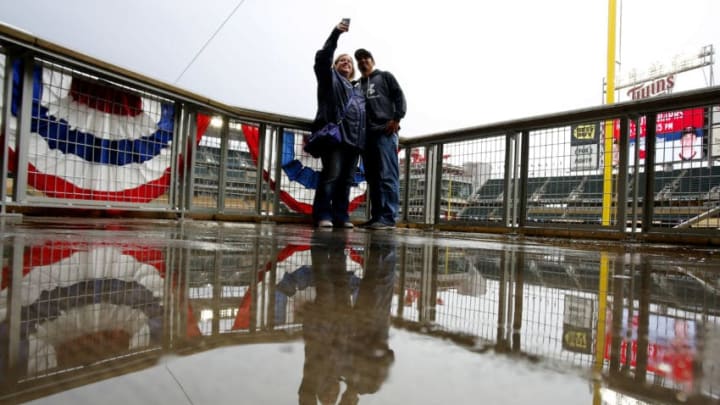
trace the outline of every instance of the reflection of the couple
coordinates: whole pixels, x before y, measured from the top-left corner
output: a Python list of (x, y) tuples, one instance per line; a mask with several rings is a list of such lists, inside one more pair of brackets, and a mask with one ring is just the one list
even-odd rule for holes
[(347, 230), (319, 231), (314, 232), (311, 249), (313, 278), (317, 297), (305, 307), (303, 313), (303, 331), (305, 342), (305, 359), (302, 381), (298, 391), (300, 404), (315, 404), (317, 400), (324, 404), (336, 403), (344, 381), (345, 389), (340, 400), (340, 404), (356, 404), (360, 395), (377, 392), (386, 379), (394, 359), (394, 352), (388, 347), (388, 334), (390, 322), (390, 310), (395, 276), (396, 250), (390, 239), (389, 244), (370, 241), (365, 258), (362, 279), (358, 279), (347, 267), (350, 248), (359, 247), (348, 245)]

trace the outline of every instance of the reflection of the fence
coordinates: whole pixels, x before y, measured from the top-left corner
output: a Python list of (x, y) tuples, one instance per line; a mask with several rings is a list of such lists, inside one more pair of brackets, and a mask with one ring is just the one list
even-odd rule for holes
[[(544, 249), (540, 252), (492, 250), (451, 250), (433, 248), (425, 254), (424, 263), (435, 263), (425, 267), (405, 267), (403, 273), (404, 308), (399, 313), (402, 320), (399, 325), (443, 337), (449, 337), (476, 350), (512, 351), (530, 357), (588, 370), (596, 367), (599, 355), (602, 367), (608, 369), (610, 386), (622, 386), (624, 391), (633, 392), (623, 381), (646, 382), (649, 387), (638, 384), (636, 394), (671, 397), (677, 392), (686, 395), (696, 394), (706, 398), (720, 397), (718, 350), (720, 323), (720, 276), (715, 270), (716, 265), (704, 262), (705, 258), (664, 255), (640, 261), (636, 255), (619, 253), (611, 257), (611, 289), (606, 297), (598, 295), (602, 262), (597, 250)], [(442, 264), (449, 256), (463, 256), (467, 264), (463, 278), (457, 273), (443, 273)], [(598, 325), (600, 308), (607, 308), (606, 325)]]
[[(401, 244), (397, 252), (397, 274), (390, 312), (395, 326), (453, 340), (476, 351), (509, 352), (579, 370), (606, 369), (609, 385), (631, 391), (627, 381), (648, 383), (638, 389), (648, 395), (677, 391), (709, 398), (718, 398), (720, 319), (720, 279), (714, 259), (692, 253), (664, 252), (648, 257), (623, 252), (599, 254), (597, 246), (500, 248), (445, 247)], [(5, 259), (0, 304), (4, 385), (28, 389), (51, 380), (93, 375), (111, 364), (114, 375), (154, 364), (162, 351), (205, 350), (217, 345), (281, 341), (300, 337), (306, 305), (317, 299), (309, 244), (265, 245), (228, 236), (232, 249), (202, 246), (141, 245), (116, 238), (91, 242), (17, 238), (3, 249)], [(357, 243), (348, 247), (346, 266), (350, 292), (372, 267), (371, 248)], [(607, 295), (599, 295), (602, 274), (609, 274)]]
[[(714, 382), (718, 376), (717, 347), (709, 347), (720, 325), (720, 292), (716, 285), (720, 279), (712, 264), (697, 257), (693, 263), (682, 257), (650, 259), (641, 263), (636, 255), (620, 253), (611, 256), (611, 288), (607, 296), (598, 296), (602, 261), (597, 250), (548, 248), (536, 251), (441, 248), (434, 246), (403, 246), (392, 309), (395, 326), (454, 340), (475, 350), (520, 353), (530, 358), (550, 361), (561, 366), (589, 370), (596, 366), (599, 354), (602, 367), (611, 372), (608, 382), (619, 385), (622, 378), (640, 379), (641, 374), (651, 388), (637, 388), (643, 392), (687, 392), (712, 397), (718, 397), (718, 388)], [(291, 279), (294, 284), (306, 284), (309, 259), (300, 246), (276, 255), (272, 272), (273, 258), (269, 256), (255, 283), (256, 289), (249, 313), (256, 323), (245, 322), (241, 328), (220, 328), (212, 333), (264, 333), (300, 327), (302, 320), (294, 318), (303, 304), (314, 300), (314, 290), (310, 284), (290, 294), (281, 286)], [(677, 353), (672, 342), (684, 336), (689, 352)], [(600, 328), (598, 310), (607, 307), (606, 324)], [(236, 310), (240, 300), (237, 296), (222, 307)], [(238, 326), (238, 311), (229, 311), (233, 321), (226, 324)], [(193, 308), (202, 300), (193, 298)], [(646, 336), (644, 341), (632, 336)], [(690, 325), (682, 331), (679, 325)]]
[(0, 385), (20, 389), (44, 384), (49, 380), (59, 378), (72, 381), (79, 376), (106, 375), (107, 363), (125, 365), (141, 363), (159, 355), (167, 323), (168, 274), (166, 270), (166, 253), (164, 248), (129, 242), (83, 241), (28, 239), (17, 237), (12, 245), (3, 247), (4, 258), (0, 296), (0, 362), (3, 368)]

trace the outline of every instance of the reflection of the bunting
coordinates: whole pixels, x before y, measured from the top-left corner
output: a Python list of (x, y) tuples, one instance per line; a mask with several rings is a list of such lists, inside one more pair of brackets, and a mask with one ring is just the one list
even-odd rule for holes
[[(274, 325), (279, 328), (298, 324), (297, 315), (304, 302), (314, 300), (315, 292), (310, 267), (310, 245), (305, 243), (288, 243), (258, 268), (255, 287), (251, 289), (250, 285), (223, 285), (219, 297), (214, 297), (212, 285), (206, 284), (190, 287), (188, 309), (188, 324), (187, 337), (195, 337), (214, 334), (211, 325), (214, 311), (207, 307), (207, 300), (217, 300), (222, 308), (218, 314), (220, 318), (217, 332), (246, 331), (251, 328), (251, 308), (255, 299), (257, 305), (262, 305), (263, 309), (256, 309), (257, 319), (256, 325), (265, 325), (269, 319), (260, 319), (263, 315), (272, 316)], [(362, 252), (354, 248), (349, 250), (347, 266), (359, 276), (362, 274)], [(268, 293), (274, 293), (273, 314), (269, 313), (270, 301), (258, 298)], [(301, 285), (301, 293), (295, 294), (296, 290), (288, 291), (289, 284)], [(274, 269), (276, 286), (270, 286), (270, 273)], [(240, 300), (231, 307), (227, 305), (236, 298)], [(193, 310), (200, 312), (198, 317)]]
[[(30, 375), (59, 368), (63, 369), (106, 359), (137, 351), (159, 342), (162, 331), (162, 303), (165, 272), (164, 253), (160, 250), (137, 245), (102, 243), (69, 243), (60, 241), (30, 246), (25, 251), (22, 266), (23, 279), (19, 283), (20, 327), (19, 368)], [(2, 271), (2, 288), (0, 292), (0, 339), (8, 339), (10, 331), (7, 309), (12, 269), (8, 265)]]

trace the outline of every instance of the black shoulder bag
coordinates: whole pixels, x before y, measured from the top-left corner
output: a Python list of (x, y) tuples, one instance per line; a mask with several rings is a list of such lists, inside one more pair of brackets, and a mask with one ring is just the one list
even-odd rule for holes
[(340, 127), (355, 94), (355, 89), (353, 88), (348, 100), (341, 113), (337, 122), (330, 122), (318, 130), (310, 134), (306, 139), (304, 150), (306, 152), (315, 158), (320, 157), (322, 152), (328, 144), (332, 145), (339, 144), (342, 140), (342, 133)]

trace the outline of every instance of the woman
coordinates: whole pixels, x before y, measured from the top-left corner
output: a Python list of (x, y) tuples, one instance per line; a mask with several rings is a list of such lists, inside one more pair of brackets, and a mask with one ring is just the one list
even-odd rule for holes
[(316, 53), (314, 69), (318, 84), (317, 92), (318, 110), (312, 128), (313, 132), (332, 122), (340, 122), (341, 142), (324, 144), (320, 157), (322, 164), (313, 204), (313, 219), (316, 226), (324, 228), (335, 227), (352, 228), (348, 213), (350, 192), (359, 158), (365, 143), (365, 102), (360, 90), (351, 81), (354, 76), (354, 67), (352, 57), (345, 53), (332, 60), (340, 34), (348, 31), (349, 25), (341, 21), (333, 30), (323, 47)]

